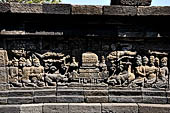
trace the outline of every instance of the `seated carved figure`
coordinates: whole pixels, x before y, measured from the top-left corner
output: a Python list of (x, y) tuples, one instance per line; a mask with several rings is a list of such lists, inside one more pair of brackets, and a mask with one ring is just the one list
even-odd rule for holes
[(157, 73), (159, 69), (156, 67), (155, 66), (155, 57), (154, 56), (150, 56), (150, 66), (147, 71), (149, 71), (145, 74), (147, 74), (146, 78), (147, 78), (145, 87), (151, 87), (153, 83), (157, 82), (156, 81), (157, 75)]
[(155, 85), (155, 87), (162, 88), (163, 87), (167, 87), (169, 72), (169, 70), (167, 66), (167, 57), (163, 57), (161, 60), (161, 64), (159, 72), (157, 77), (157, 81)]
[(139, 85), (143, 87), (144, 85), (144, 84), (146, 77), (145, 68), (146, 67), (142, 66), (142, 60), (141, 56), (138, 55), (136, 58), (136, 63), (137, 67), (135, 67), (135, 75), (136, 79), (135, 80), (130, 83), (132, 84), (129, 84), (129, 87), (134, 87)]

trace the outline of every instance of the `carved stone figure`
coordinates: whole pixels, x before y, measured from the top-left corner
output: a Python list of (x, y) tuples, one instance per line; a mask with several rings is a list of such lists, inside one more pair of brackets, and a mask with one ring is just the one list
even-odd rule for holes
[(14, 59), (11, 63), (11, 66), (9, 68), (9, 74), (8, 78), (9, 80), (9, 84), (13, 87), (22, 87), (22, 83), (21, 83), (19, 74), (19, 70), (18, 65), (19, 67), (18, 62), (19, 60), (15, 58)]
[(131, 87), (135, 87), (139, 85), (139, 86), (143, 87), (144, 85), (145, 80), (146, 76), (145, 69), (143, 65), (142, 67), (142, 58), (139, 54), (136, 58), (136, 64), (137, 66), (135, 68), (135, 75), (136, 79), (135, 80), (131, 82), (132, 83), (128, 85)]
[(166, 87), (167, 87), (169, 72), (169, 70), (167, 66), (167, 59), (168, 61), (167, 57), (163, 57), (161, 60), (161, 64), (159, 73), (157, 77), (157, 81), (155, 85), (155, 87), (159, 88)]

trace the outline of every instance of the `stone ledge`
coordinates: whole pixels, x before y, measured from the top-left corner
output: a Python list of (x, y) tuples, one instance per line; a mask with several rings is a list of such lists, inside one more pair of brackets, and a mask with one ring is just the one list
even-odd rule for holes
[(31, 104), (13, 105), (0, 105), (0, 113), (169, 113), (170, 109), (170, 104), (146, 104), (128, 103), (44, 103), (40, 104)]
[[(162, 6), (164, 7), (156, 6), (142, 6), (136, 7), (132, 5), (133, 6), (115, 5), (107, 6), (89, 5), (80, 5), (62, 4), (30, 4), (12, 3), (0, 3), (0, 13), (21, 13), (31, 14), (29, 13), (36, 14), (50, 14), (69, 15), (103, 15), (122, 16), (170, 16), (170, 6)], [(146, 1), (148, 0), (144, 0)]]

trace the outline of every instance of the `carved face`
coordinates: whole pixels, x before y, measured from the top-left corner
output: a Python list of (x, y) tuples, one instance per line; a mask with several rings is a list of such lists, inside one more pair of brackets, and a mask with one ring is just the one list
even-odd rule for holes
[(153, 65), (154, 65), (155, 61), (155, 57), (154, 56), (150, 56), (150, 64)]
[(148, 64), (149, 60), (145, 55), (143, 58), (143, 64), (146, 65)]
[(142, 60), (141, 59), (137, 59), (136, 62), (137, 66), (141, 66), (142, 64)]
[(34, 62), (34, 66), (37, 67), (41, 66), (40, 65), (40, 62)]

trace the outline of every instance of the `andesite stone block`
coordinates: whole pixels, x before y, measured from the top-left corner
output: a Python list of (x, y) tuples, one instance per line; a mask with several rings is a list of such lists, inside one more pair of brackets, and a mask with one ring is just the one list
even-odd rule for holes
[(111, 0), (111, 5), (123, 5), (136, 6), (147, 6), (151, 5), (152, 0)]
[(68, 111), (69, 105), (68, 107), (68, 103), (44, 103), (43, 108), (43, 113), (69, 113)]
[(71, 95), (76, 96), (74, 95), (80, 96), (84, 96), (84, 91), (80, 89), (81, 90), (77, 89), (71, 89), (73, 90), (69, 89), (58, 89), (57, 92), (57, 96)]
[(8, 103), (9, 104), (29, 104), (33, 103), (33, 97), (8, 97), (8, 101), (7, 99)]
[(7, 97), (0, 97), (0, 104), (7, 104)]
[(14, 13), (42, 13), (43, 12), (42, 9), (42, 4), (28, 4), (14, 3), (10, 3), (11, 8), (11, 12)]
[(112, 103), (139, 103), (143, 102), (143, 100), (142, 96), (109, 96), (109, 102)]
[(33, 90), (12, 90), (8, 92), (8, 97), (33, 97)]
[(139, 106), (139, 113), (169, 113), (170, 109), (170, 104), (144, 104), (140, 103), (138, 104)]
[(20, 113), (20, 105), (0, 105), (0, 113)]
[(56, 95), (56, 89), (44, 89), (40, 90), (34, 90), (34, 96), (47, 96)]
[(84, 95), (87, 96), (108, 96), (108, 90), (84, 90)]
[(150, 6), (152, 7), (146, 6), (141, 6), (137, 8), (137, 15), (140, 16), (169, 16), (170, 15), (169, 11), (170, 13), (170, 7), (168, 6)]
[(102, 103), (102, 113), (138, 113), (138, 105), (134, 103)]
[(42, 108), (43, 104), (24, 104), (20, 106), (20, 113), (43, 113), (43, 112)]
[(34, 102), (37, 103), (55, 103), (56, 101), (56, 96), (34, 96)]
[(71, 14), (71, 5), (69, 4), (44, 4), (43, 3), (42, 8), (43, 13), (48, 14), (62, 14), (66, 15), (67, 14)]
[(147, 103), (156, 104), (164, 104), (168, 103), (168, 101), (167, 97), (155, 96), (143, 96), (143, 103)]
[(84, 96), (57, 96), (57, 103), (83, 103), (84, 101)]
[(69, 113), (101, 113), (101, 104), (99, 103), (80, 103), (82, 104), (76, 103), (70, 103), (69, 106)]
[(109, 101), (108, 102), (109, 98), (108, 96), (85, 96), (85, 102), (88, 103), (108, 103)]
[(103, 11), (102, 13), (102, 6), (92, 5), (72, 5), (72, 14), (74, 14), (79, 15), (77, 14), (86, 15), (102, 15)]
[(107, 15), (122, 16), (133, 16), (137, 15), (137, 7), (131, 6), (121, 6), (117, 5), (119, 6), (114, 5), (112, 6), (103, 6), (103, 15)]

